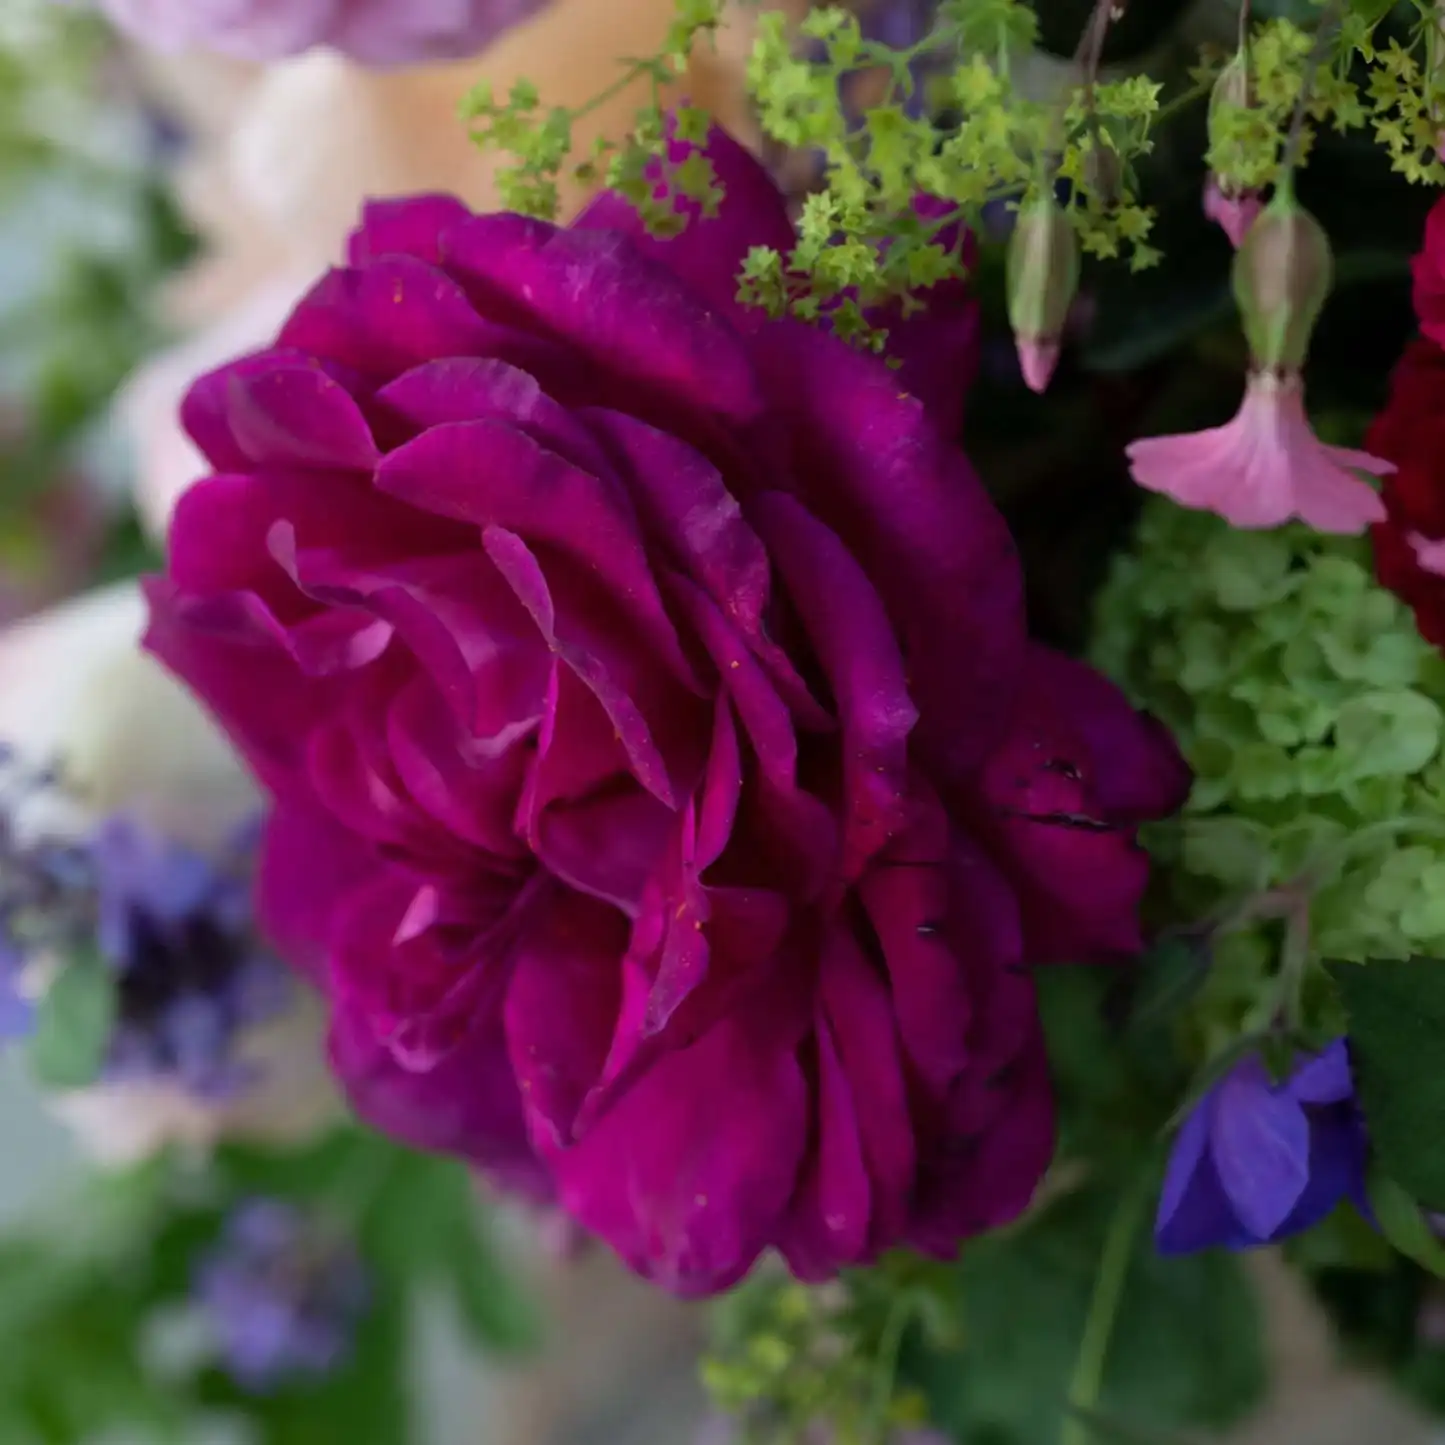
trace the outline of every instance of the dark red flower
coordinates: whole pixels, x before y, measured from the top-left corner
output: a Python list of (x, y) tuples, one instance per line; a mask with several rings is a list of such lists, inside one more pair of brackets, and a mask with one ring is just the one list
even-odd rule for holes
[(1429, 543), (1445, 540), (1445, 352), (1431, 340), (1412, 342), (1393, 373), (1389, 401), (1372, 425), (1366, 443), (1368, 449), (1395, 463), (1397, 471), (1382, 481), (1387, 520), (1371, 528), (1380, 582), (1400, 596), (1414, 611), (1421, 634), (1434, 645), (1445, 647), (1445, 577), (1425, 564), (1431, 561)]

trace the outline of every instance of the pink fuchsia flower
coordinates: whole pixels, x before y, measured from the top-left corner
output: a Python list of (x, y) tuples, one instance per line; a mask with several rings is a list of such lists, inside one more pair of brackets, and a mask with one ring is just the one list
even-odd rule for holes
[(1211, 175), (1206, 182), (1203, 200), (1203, 209), (1206, 216), (1220, 226), (1236, 249), (1240, 246), (1250, 227), (1263, 209), (1263, 203), (1256, 191), (1245, 191), (1233, 194), (1227, 193), (1215, 176)]
[(1413, 299), (1421, 331), (1438, 345), (1445, 346), (1445, 198), (1441, 198), (1432, 208), (1427, 219), (1421, 251), (1413, 258)]
[(1377, 492), (1351, 470), (1382, 474), (1394, 470), (1390, 463), (1363, 452), (1324, 445), (1313, 434), (1305, 409), (1302, 371), (1312, 332), (1330, 289), (1334, 265), (1327, 235), (1317, 221), (1296, 202), (1287, 178), (1241, 240), (1231, 272), (1251, 360), (1241, 410), (1229, 425), (1199, 433), (1142, 439), (1126, 448), (1134, 478), (1143, 487), (1166, 494), (1186, 506), (1213, 511), (1240, 528), (1269, 528), (1296, 517), (1324, 532), (1356, 533), (1385, 518), (1385, 506)]
[(1134, 478), (1141, 486), (1169, 496), (1184, 506), (1213, 511), (1239, 528), (1272, 528), (1297, 517), (1321, 532), (1356, 533), (1386, 516), (1380, 496), (1351, 469), (1381, 474), (1393, 471), (1393, 464), (1363, 452), (1324, 445), (1314, 435), (1304, 409), (1301, 378), (1257, 371), (1248, 378), (1244, 400), (1237, 416), (1225, 426), (1198, 433), (1139, 439), (1126, 448)]
[(539, 0), (101, 0), (106, 14), (143, 44), (164, 51), (210, 51), (249, 61), (270, 61), (322, 45), (339, 50), (370, 66), (395, 66), (469, 56), (480, 52), (494, 37), (538, 8)]
[(605, 195), (568, 230), (426, 196), (368, 207), (343, 267), (310, 291), (269, 348), (199, 380), (184, 405), (188, 429), (214, 469), (177, 507), (167, 576), (152, 581), (150, 647), (209, 704), (273, 797), (262, 892), (274, 933), (331, 998), (333, 1061), (363, 1116), (416, 1145), (455, 1153), (536, 1199), (550, 1197), (640, 1272), (683, 1295), (728, 1288), (770, 1247), (810, 1279), (904, 1243), (938, 1255), (1024, 1209), (1052, 1153), (1052, 1108), (1029, 965), (1132, 955), (1147, 867), (1134, 829), (1179, 804), (1188, 782), (1172, 742), (1091, 670), (1028, 643), (1019, 566), (1005, 526), (936, 414), (957, 414), (938, 384), (942, 313), (891, 328), (898, 371), (811, 326), (768, 319), (736, 302), (738, 266), (751, 246), (792, 244), (783, 199), (759, 165), (718, 134), (709, 151), (727, 192), (719, 214), (667, 242), (649, 236), (623, 201)]

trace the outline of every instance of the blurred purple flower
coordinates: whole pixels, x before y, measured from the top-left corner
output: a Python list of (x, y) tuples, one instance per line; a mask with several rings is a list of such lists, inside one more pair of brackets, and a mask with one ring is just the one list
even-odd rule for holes
[(240, 1032), (279, 1013), (291, 1002), (291, 983), (283, 965), (259, 946), (252, 924), (250, 862), (256, 843), (254, 828), (238, 839), (231, 856), (215, 860), (166, 838), (128, 813), (101, 821), (90, 836), (74, 839), (22, 833), (15, 822), (18, 811), (54, 788), (52, 778), (23, 773), (0, 751), (6, 786), (0, 811), (0, 1039), (26, 1033), (34, 1015), (22, 978), (33, 959), (49, 967), (94, 947), (118, 976), (119, 1011), (104, 1077), (114, 1081), (167, 1077), (201, 1098), (228, 1095), (249, 1081), (249, 1074), (233, 1060)]
[(1356, 1102), (1345, 1040), (1339, 1038), (1318, 1054), (1297, 1059), (1288, 1079), (1274, 1083), (1257, 1055), (1245, 1057), (1199, 1102), (1178, 1135), (1168, 1168), (1155, 1225), (1160, 1252), (1177, 1255), (1215, 1246), (1238, 1250), (1271, 1243), (1313, 1227), (1346, 1198), (1363, 1204), (1366, 1145), (1362, 1118)]
[(24, 996), (20, 986), (25, 956), (10, 942), (0, 936), (0, 1041), (21, 1037), (29, 1032), (33, 1023), (33, 1004)]
[(315, 1223), (294, 1206), (279, 1200), (256, 1199), (240, 1204), (227, 1221), (217, 1246), (202, 1262), (194, 1281), (194, 1293), (209, 1322), (224, 1368), (242, 1388), (257, 1394), (269, 1393), (288, 1384), (325, 1377), (343, 1363), (353, 1347), (355, 1330), (368, 1309), (370, 1294), (365, 1268), (349, 1244), (318, 1229)]
[(95, 937), (102, 955), (119, 973), (120, 1012), (106, 1075), (116, 1079), (164, 1075), (176, 1078), (189, 1091), (200, 1096), (227, 1095), (249, 1082), (247, 1072), (234, 1062), (234, 1047), (242, 1031), (281, 1012), (291, 999), (285, 968), (259, 945), (252, 927), (250, 873), (245, 855), (217, 862), (167, 839), (125, 814), (105, 820), (92, 839), (89, 853), (94, 869)]

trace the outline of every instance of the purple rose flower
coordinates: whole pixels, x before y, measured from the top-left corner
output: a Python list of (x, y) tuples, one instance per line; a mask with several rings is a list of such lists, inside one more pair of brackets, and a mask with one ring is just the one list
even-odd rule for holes
[(184, 405), (188, 429), (215, 469), (176, 509), (167, 577), (152, 580), (150, 646), (212, 709), (276, 800), (261, 867), (270, 930), (331, 997), (333, 1061), (364, 1116), (415, 1145), (448, 1151), (561, 1206), (638, 1270), (685, 1295), (728, 1288), (770, 1247), (813, 1280), (902, 1244), (951, 1258), (960, 1239), (1023, 1210), (1052, 1154), (1052, 1107), (1029, 965), (1132, 955), (1147, 869), (1135, 826), (1178, 805), (1188, 782), (1172, 742), (1093, 671), (1028, 643), (1020, 570), (1007, 530), (953, 439), (960, 371), (941, 364), (973, 321), (961, 287), (889, 333), (899, 371), (824, 332), (740, 306), (735, 277), (750, 246), (791, 244), (783, 200), (760, 166), (724, 136), (709, 151), (728, 192), (719, 214), (668, 242), (649, 236), (622, 200), (603, 196), (568, 230), (431, 196), (370, 206), (341, 268), (303, 299), (272, 347), (199, 380)]
[(1362, 1118), (1355, 1099), (1346, 1042), (1340, 1038), (1318, 1054), (1298, 1059), (1288, 1079), (1275, 1084), (1257, 1055), (1245, 1057), (1201, 1100), (1181, 1129), (1169, 1163), (1156, 1224), (1157, 1246), (1168, 1255), (1217, 1246), (1238, 1250), (1268, 1244), (1310, 1228), (1346, 1199), (1363, 1204), (1366, 1146)]
[(223, 1367), (245, 1390), (262, 1395), (284, 1386), (324, 1377), (344, 1363), (352, 1348), (355, 1330), (366, 1312), (370, 1298), (366, 1272), (349, 1244), (325, 1234), (293, 1205), (277, 1200), (255, 1199), (241, 1205), (229, 1216), (218, 1244), (198, 1268), (193, 1290), (210, 1326)]
[(165, 51), (208, 50), (251, 61), (272, 60), (320, 46), (336, 49), (367, 65), (387, 67), (475, 55), (504, 30), (541, 8), (542, 0), (100, 0), (108, 16), (144, 44)]

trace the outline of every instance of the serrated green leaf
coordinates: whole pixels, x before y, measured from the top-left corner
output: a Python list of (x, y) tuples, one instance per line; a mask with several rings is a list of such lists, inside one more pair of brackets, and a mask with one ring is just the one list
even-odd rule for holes
[(1445, 1072), (1439, 1065), (1445, 1054), (1445, 963), (1415, 958), (1404, 961), (1379, 960), (1364, 964), (1335, 963), (1327, 966), (1347, 1009), (1352, 1062), (1373, 1148), (1384, 1171), (1427, 1209), (1445, 1209)]
[(1397, 0), (1349, 0), (1349, 9), (1352, 14), (1360, 18), (1365, 24), (1373, 26), (1383, 20), (1395, 6)]
[(118, 1010), (117, 977), (97, 953), (85, 953), (67, 961), (37, 1006), (34, 1031), (29, 1041), (28, 1058), (35, 1078), (42, 1087), (58, 1089), (81, 1088), (95, 1081), (104, 1065)]

